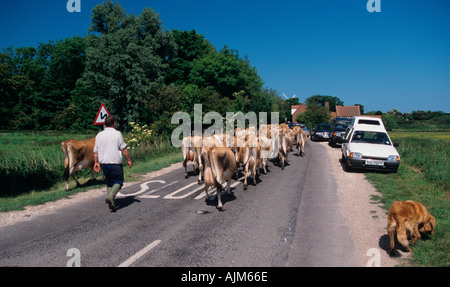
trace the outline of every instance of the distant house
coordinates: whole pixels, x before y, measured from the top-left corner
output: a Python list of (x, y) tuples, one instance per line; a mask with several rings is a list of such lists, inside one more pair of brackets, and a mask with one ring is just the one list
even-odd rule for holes
[(336, 110), (335, 117), (342, 117), (351, 118), (354, 116), (359, 116), (361, 115), (360, 111), (360, 107), (356, 105), (352, 106), (336, 106)]
[[(359, 116), (361, 115), (360, 111), (360, 107), (356, 105), (352, 106), (336, 106), (336, 112), (330, 112), (331, 117), (330, 120), (336, 117), (344, 117), (351, 118), (354, 116)], [(308, 109), (307, 108), (306, 104), (302, 103), (299, 105), (292, 105), (291, 108), (292, 122), (297, 123), (296, 119), (297, 115), (302, 113), (306, 111)], [(326, 101), (325, 106), (328, 110), (329, 112), (329, 103), (327, 102)]]
[(292, 105), (291, 108), (292, 121), (293, 123), (297, 123), (296, 119), (297, 115), (298, 115), (306, 111), (307, 109), (307, 107), (305, 103), (301, 103), (300, 105)]

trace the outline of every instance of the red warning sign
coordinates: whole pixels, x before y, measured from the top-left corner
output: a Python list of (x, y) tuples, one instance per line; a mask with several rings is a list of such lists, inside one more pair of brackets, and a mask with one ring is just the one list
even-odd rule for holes
[(94, 125), (103, 125), (105, 124), (105, 120), (108, 115), (110, 115), (110, 113), (109, 112), (104, 104), (105, 103), (101, 103), (101, 105), (98, 111), (94, 121)]

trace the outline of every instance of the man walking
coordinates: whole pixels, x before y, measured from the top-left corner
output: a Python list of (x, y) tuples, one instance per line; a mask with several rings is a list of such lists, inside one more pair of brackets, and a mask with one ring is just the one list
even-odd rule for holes
[(116, 131), (117, 118), (113, 115), (108, 115), (105, 120), (105, 129), (97, 134), (95, 141), (94, 152), (94, 158), (95, 162), (94, 169), (98, 172), (101, 168), (106, 180), (107, 188), (106, 204), (107, 202), (112, 212), (116, 211), (116, 207), (114, 203), (114, 198), (123, 185), (124, 180), (123, 169), (123, 163), (122, 154), (126, 157), (128, 165), (131, 169), (132, 163), (127, 148), (127, 146), (120, 131)]

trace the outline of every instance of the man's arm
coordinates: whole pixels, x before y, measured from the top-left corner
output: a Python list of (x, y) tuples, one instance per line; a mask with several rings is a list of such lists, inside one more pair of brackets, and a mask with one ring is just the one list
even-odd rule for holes
[(133, 167), (132, 166), (131, 157), (130, 159), (129, 153), (127, 149), (127, 147), (125, 147), (125, 148), (121, 150), (123, 154), (126, 158), (128, 163), (129, 168)]
[(94, 153), (94, 171), (98, 173), (100, 170), (100, 164), (98, 160), (98, 153)]

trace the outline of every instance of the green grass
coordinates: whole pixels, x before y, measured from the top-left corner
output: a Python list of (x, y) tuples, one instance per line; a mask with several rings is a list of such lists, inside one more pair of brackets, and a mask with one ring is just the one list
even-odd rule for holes
[(413, 257), (409, 263), (413, 266), (450, 266), (450, 214), (449, 193), (450, 171), (448, 160), (450, 149), (450, 140), (449, 133), (429, 133), (419, 132), (409, 133), (390, 133), (393, 141), (401, 143), (398, 149), (402, 160), (398, 173), (367, 173), (366, 176), (382, 195), (378, 199), (387, 211), (392, 203), (399, 200), (412, 200), (421, 202), (436, 219), (436, 233), (428, 238), (419, 241), (411, 247), (413, 251)]
[[(64, 157), (60, 145), (63, 140), (72, 138), (80, 140), (96, 136), (96, 132), (88, 134), (75, 134), (56, 131), (34, 132), (27, 131), (23, 132), (0, 132), (0, 144), (2, 148), (0, 152), (0, 212), (6, 212), (14, 210), (20, 210), (29, 205), (37, 205), (67, 197), (76, 193), (104, 186), (98, 173), (96, 181), (90, 181), (90, 171), (86, 170), (81, 171), (76, 175), (83, 187), (76, 188), (74, 180), (70, 179), (70, 191), (65, 191), (65, 186), (62, 177), (64, 170)], [(134, 181), (147, 172), (158, 170), (171, 164), (182, 160), (181, 151), (173, 147), (168, 140), (155, 139), (153, 143), (130, 150), (130, 155), (133, 162), (133, 168), (124, 168), (126, 181)]]

